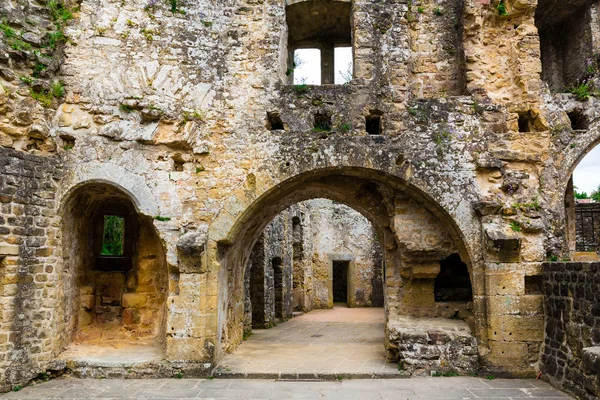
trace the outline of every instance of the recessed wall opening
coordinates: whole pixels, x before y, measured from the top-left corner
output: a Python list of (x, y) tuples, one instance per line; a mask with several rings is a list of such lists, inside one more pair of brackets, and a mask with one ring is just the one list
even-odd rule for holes
[(353, 64), (352, 47), (336, 47), (334, 51), (334, 63), (335, 75), (334, 84), (346, 84), (352, 81), (354, 75), (353, 70)]
[(297, 49), (294, 53), (293, 69), (288, 70), (293, 76), (293, 81), (294, 85), (300, 85), (304, 84), (309, 85), (321, 85), (321, 50), (317, 49)]
[(125, 236), (125, 219), (123, 216), (111, 215), (104, 215), (103, 228), (103, 237), (102, 248), (99, 256), (124, 256)]
[(383, 113), (377, 110), (372, 110), (369, 115), (365, 116), (365, 122), (366, 130), (369, 135), (378, 135), (382, 134), (382, 115)]
[(572, 130), (588, 130), (589, 128), (589, 122), (587, 117), (579, 110), (575, 110), (568, 113), (568, 116), (571, 123), (571, 126)]
[(267, 112), (267, 121), (266, 128), (271, 131), (276, 130), (285, 130), (284, 125), (279, 112), (277, 111), (273, 111), (271, 112)]
[(473, 300), (471, 282), (467, 265), (463, 262), (458, 254), (454, 253), (440, 262), (440, 272), (435, 280), (434, 287), (434, 296), (436, 302), (468, 302)]
[(588, 74), (588, 61), (593, 57), (595, 45), (594, 38), (591, 15), (592, 7), (597, 7), (597, 5), (585, 0), (577, 0), (560, 2), (548, 0), (540, 0), (536, 9), (535, 22), (539, 32), (542, 64), (542, 77), (553, 92), (562, 92), (577, 84), (586, 78)]
[(181, 154), (177, 153), (172, 156), (173, 163), (173, 167), (174, 171), (176, 171), (180, 172), (184, 170), (184, 166), (185, 162)]
[(349, 261), (333, 261), (332, 271), (333, 287), (333, 303), (347, 303), (348, 299), (348, 277)]
[(543, 295), (543, 277), (540, 275), (536, 275), (534, 276), (525, 276), (525, 295)]
[(331, 117), (330, 115), (318, 113), (314, 115), (314, 130), (317, 131), (330, 131), (332, 125), (331, 121)]
[(273, 271), (273, 278), (274, 282), (273, 287), (274, 293), (275, 317), (280, 320), (283, 320), (285, 316), (284, 297), (284, 291), (285, 289), (284, 284), (282, 262), (282, 258), (277, 257), (272, 259), (271, 263)]
[(138, 214), (133, 203), (126, 194), (107, 184), (91, 183), (77, 189), (66, 202), (63, 217), (63, 242), (65, 258), (65, 272), (61, 280), (65, 297), (62, 301), (65, 311), (64, 347), (69, 344), (107, 346), (118, 350), (119, 344), (151, 346), (162, 350), (165, 338), (167, 281), (166, 258), (161, 242), (154, 229), (152, 218)]
[(325, 1), (305, 1), (286, 6), (286, 18), (288, 30), (288, 60), (286, 70), (286, 74), (294, 84), (341, 84), (349, 82), (353, 76), (352, 31), (351, 26), (351, 3), (343, 1), (323, 0)]

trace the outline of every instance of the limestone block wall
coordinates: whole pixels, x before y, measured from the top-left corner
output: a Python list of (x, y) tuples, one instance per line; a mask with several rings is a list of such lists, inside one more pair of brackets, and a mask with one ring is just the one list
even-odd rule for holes
[(0, 390), (10, 390), (12, 382), (25, 382), (45, 370), (54, 357), (57, 344), (56, 338), (58, 334), (55, 322), (65, 316), (57, 308), (59, 294), (57, 293), (60, 271), (57, 267), (61, 252), (57, 245), (60, 239), (60, 224), (54, 210), (57, 188), (57, 179), (63, 167), (59, 159), (26, 154), (10, 149), (0, 147)]
[(312, 256), (312, 266), (313, 308), (333, 308), (333, 289), (332, 285), (333, 275), (333, 262), (339, 260), (349, 262), (348, 273), (348, 307), (383, 307), (382, 258), (380, 246), (373, 227), (365, 217), (345, 205), (322, 199), (307, 201), (310, 218), (314, 252)]
[(560, 262), (544, 263), (543, 288), (545, 296), (546, 318), (545, 339), (540, 364), (542, 372), (554, 385), (574, 393), (579, 398), (587, 400), (597, 399), (600, 395), (600, 376), (597, 369), (591, 364), (585, 365), (585, 348), (600, 346), (600, 263)]
[[(543, 303), (539, 294), (527, 294), (545, 259), (569, 257), (565, 229), (565, 190), (575, 165), (600, 139), (597, 100), (580, 101), (570, 94), (551, 96), (542, 79), (543, 52), (538, 31), (555, 22), (547, 14), (567, 16), (589, 2), (505, 0), (508, 15), (501, 15), (494, 1), (435, 2), (355, 0), (352, 5), (354, 79), (349, 85), (299, 88), (286, 85), (285, 1), (178, 1), (179, 11), (160, 1), (148, 7), (146, 1), (83, 0), (78, 10), (71, 3), (72, 17), (57, 22), (49, 8), (11, 0), (0, 3), (2, 21), (17, 33), (9, 38), (5, 27), (0, 34), (0, 166), (10, 172), (13, 165), (26, 166), (21, 174), (2, 173), (2, 212), (18, 219), (23, 201), (36, 201), (39, 194), (57, 191), (39, 204), (41, 216), (51, 219), (51, 226), (31, 230), (44, 249), (5, 255), (2, 268), (23, 274), (18, 283), (3, 277), (2, 374), (10, 384), (22, 383), (46, 366), (67, 342), (64, 316), (48, 311), (41, 325), (30, 324), (50, 300), (72, 297), (52, 283), (35, 283), (40, 259), (54, 274), (65, 265), (60, 234), (61, 204), (75, 186), (100, 181), (123, 189), (146, 219), (150, 217), (164, 249), (168, 274), (166, 308), (166, 359), (212, 363), (242, 341), (244, 313), (244, 270), (253, 244), (272, 218), (291, 204), (320, 196), (350, 203), (370, 218), (380, 235), (386, 267), (386, 294), (391, 317), (412, 310), (430, 312), (413, 306), (431, 300), (432, 261), (456, 251), (469, 266), (473, 287), (473, 309), (479, 353), (486, 366), (519, 374), (536, 372), (543, 329)], [(418, 229), (403, 230), (403, 200), (408, 198), (440, 221), (434, 232), (448, 232), (416, 252), (409, 249), (415, 243), (427, 243)], [(366, 118), (374, 113), (381, 118), (381, 136), (366, 133)], [(15, 233), (1, 238), (3, 244), (27, 234), (18, 223), (3, 216)], [(315, 115), (330, 115), (332, 131), (314, 131)], [(586, 129), (573, 128), (568, 114), (576, 111), (589, 118)], [(271, 130), (266, 116), (274, 111), (280, 115), (284, 129)], [(61, 80), (65, 91), (44, 99), (54, 78)], [(12, 305), (21, 302), (26, 319), (15, 319)], [(31, 194), (15, 199), (12, 192), (35, 186)], [(27, 334), (4, 336), (14, 325)], [(310, 297), (295, 301), (299, 307), (310, 308)], [(457, 84), (464, 64), (466, 90)], [(59, 32), (65, 36), (56, 47), (49, 43)], [(592, 44), (598, 35), (591, 12)], [(14, 39), (33, 42), (26, 49)], [(309, 274), (294, 281), (307, 285)], [(430, 230), (429, 216), (420, 223)]]

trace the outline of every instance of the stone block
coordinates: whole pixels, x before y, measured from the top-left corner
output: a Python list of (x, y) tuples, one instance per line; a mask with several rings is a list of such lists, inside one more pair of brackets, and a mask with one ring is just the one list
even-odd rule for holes
[(8, 245), (0, 245), (0, 257), (11, 256), (19, 256), (20, 246)]
[(211, 355), (206, 352), (204, 347), (205, 343), (205, 340), (200, 338), (186, 338), (168, 337), (166, 343), (166, 358), (170, 361), (189, 361), (212, 362)]
[(486, 229), (486, 245), (488, 254), (492, 255), (495, 259), (501, 262), (518, 262), (521, 249), (521, 238), (515, 235), (508, 235), (498, 230), (490, 229)]
[(85, 310), (91, 310), (94, 308), (95, 302), (95, 296), (92, 294), (84, 294), (80, 296), (81, 304), (81, 308)]
[(134, 308), (127, 308), (123, 310), (122, 317), (122, 322), (126, 329), (127, 328), (135, 328), (135, 326), (141, 322), (140, 314), (139, 310), (138, 310)]
[(586, 373), (600, 375), (600, 345), (595, 347), (588, 347), (582, 349), (582, 354), (583, 368)]
[(92, 324), (93, 320), (93, 316), (92, 312), (87, 311), (83, 310), (79, 310), (79, 318), (78, 322), (80, 327), (86, 326)]
[(147, 300), (147, 295), (144, 293), (124, 293), (122, 296), (122, 303), (121, 303), (124, 308), (141, 308), (146, 306)]
[(435, 279), (440, 271), (440, 262), (432, 262), (429, 263), (412, 264), (412, 276), (415, 278), (422, 278)]

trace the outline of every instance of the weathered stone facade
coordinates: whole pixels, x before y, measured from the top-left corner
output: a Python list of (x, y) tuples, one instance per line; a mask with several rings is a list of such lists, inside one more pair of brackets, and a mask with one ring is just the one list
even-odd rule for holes
[(285, 210), (269, 223), (253, 248), (245, 273), (245, 316), (244, 329), (247, 333), (253, 328), (265, 328), (291, 318), (293, 311), (309, 311), (315, 309), (333, 307), (334, 293), (334, 264), (340, 260), (346, 264), (347, 274), (344, 278), (347, 289), (346, 299), (342, 301), (350, 307), (383, 307), (382, 269), (381, 250), (371, 225), (367, 219), (347, 206), (324, 199), (316, 199), (299, 203)]
[(544, 293), (546, 297), (547, 323), (546, 327), (545, 344), (541, 358), (541, 370), (551, 377), (552, 383), (575, 394), (581, 399), (590, 400), (600, 398), (600, 365), (597, 360), (600, 349), (600, 293), (598, 289), (600, 282), (600, 263), (583, 263), (558, 262), (544, 264)]
[[(351, 84), (300, 87), (289, 85), (289, 31), (286, 6), (303, 4), (299, 0), (143, 1), (83, 0), (80, 5), (40, 6), (11, 0), (0, 3), (0, 104), (1, 282), (0, 381), (4, 390), (44, 371), (73, 339), (84, 293), (70, 265), (83, 244), (64, 233), (70, 221), (92, 214), (68, 205), (99, 184), (129, 202), (149, 242), (140, 236), (137, 269), (130, 270), (139, 282), (127, 291), (150, 300), (149, 307), (118, 305), (137, 326), (158, 340), (166, 361), (213, 364), (242, 341), (245, 317), (244, 275), (253, 247), (269, 222), (292, 204), (323, 197), (352, 207), (370, 221), (382, 245), (384, 299), (388, 323), (401, 316), (451, 316), (461, 311), (473, 324), (480, 361), (485, 368), (521, 376), (536, 373), (545, 329), (543, 294), (529, 294), (529, 283), (544, 274), (544, 260), (568, 258), (571, 239), (564, 202), (569, 180), (576, 165), (600, 139), (597, 98), (559, 92), (578, 81), (581, 71), (570, 64), (556, 80), (558, 52), (567, 61), (591, 59), (600, 52), (595, 1), (528, 0), (396, 1), (353, 0), (349, 8), (354, 67)], [(455, 254), (466, 264), (472, 287), (472, 301), (436, 302), (435, 283), (441, 261)], [(562, 25), (572, 28), (571, 38), (581, 44), (571, 58), (567, 44), (551, 40)], [(366, 120), (379, 117), (380, 135), (367, 135)], [(149, 270), (160, 271), (154, 281), (139, 286)], [(142, 315), (165, 321), (145, 325)], [(108, 198), (90, 198), (101, 207)], [(323, 118), (328, 120), (331, 130), (321, 129)], [(299, 295), (290, 304), (303, 304)]]

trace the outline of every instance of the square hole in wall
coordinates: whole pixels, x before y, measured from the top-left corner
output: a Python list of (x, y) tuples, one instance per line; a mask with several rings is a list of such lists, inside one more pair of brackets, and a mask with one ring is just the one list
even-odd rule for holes
[(331, 116), (327, 114), (323, 114), (317, 113), (314, 117), (314, 131), (330, 131), (332, 126), (331, 121)]
[(282, 119), (281, 121), (280, 113), (276, 111), (272, 111), (274, 112), (267, 112), (267, 122), (266, 126), (268, 130), (282, 130), (284, 129), (284, 125)]
[(543, 295), (543, 279), (541, 275), (536, 275), (534, 276), (525, 276), (525, 295)]
[(365, 117), (365, 124), (366, 130), (369, 135), (382, 135), (382, 112), (377, 110), (371, 110), (370, 114)]
[(124, 217), (116, 215), (104, 215), (103, 222), (103, 235), (102, 248), (100, 254), (102, 256), (124, 256), (125, 225), (125, 221)]
[(568, 116), (570, 120), (572, 129), (575, 130), (585, 130), (589, 129), (589, 123), (587, 118), (582, 112), (578, 110), (575, 110), (568, 113)]

